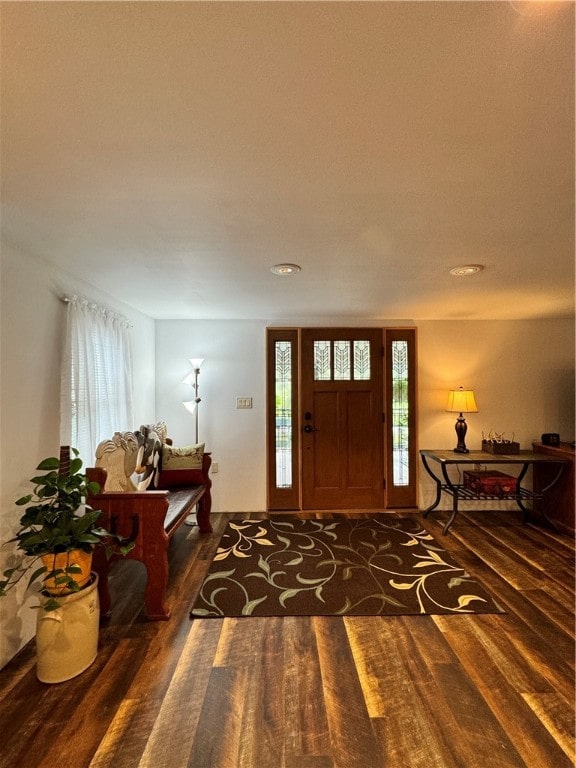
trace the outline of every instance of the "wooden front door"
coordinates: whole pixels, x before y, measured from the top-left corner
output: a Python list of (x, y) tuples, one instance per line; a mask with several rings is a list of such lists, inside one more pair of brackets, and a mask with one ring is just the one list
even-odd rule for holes
[(382, 363), (383, 338), (381, 329), (302, 329), (300, 357), (300, 435), (303, 509), (373, 509), (384, 505), (383, 449), (383, 396)]

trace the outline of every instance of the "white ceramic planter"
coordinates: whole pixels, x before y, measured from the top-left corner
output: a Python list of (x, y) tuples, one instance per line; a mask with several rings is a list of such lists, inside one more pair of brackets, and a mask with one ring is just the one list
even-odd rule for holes
[(50, 683), (64, 682), (80, 674), (88, 668), (96, 658), (98, 645), (100, 608), (97, 588), (99, 575), (92, 573), (92, 581), (88, 586), (78, 592), (58, 598), (60, 607), (54, 611), (46, 611), (42, 608), (38, 608), (36, 641), (37, 649), (37, 677), (41, 682)]

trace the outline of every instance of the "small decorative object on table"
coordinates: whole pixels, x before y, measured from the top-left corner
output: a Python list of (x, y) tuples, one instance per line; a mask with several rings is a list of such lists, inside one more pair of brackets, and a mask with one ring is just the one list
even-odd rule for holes
[(497, 455), (515, 455), (519, 454), (520, 447), (519, 443), (514, 441), (514, 434), (511, 441), (504, 438), (504, 433), (495, 433), (491, 430), (486, 438), (482, 432), (482, 451)]

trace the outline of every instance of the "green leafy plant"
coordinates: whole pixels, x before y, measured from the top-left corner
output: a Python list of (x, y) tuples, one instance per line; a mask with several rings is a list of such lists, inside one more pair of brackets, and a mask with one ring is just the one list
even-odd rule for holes
[[(81, 572), (80, 567), (73, 563), (61, 568), (38, 565), (42, 556), (81, 550), (85, 552), (92, 552), (97, 545), (103, 545), (109, 554), (116, 551), (125, 556), (135, 545), (97, 524), (102, 511), (93, 509), (86, 503), (86, 499), (100, 491), (99, 484), (90, 482), (82, 470), (82, 462), (76, 449), (71, 449), (75, 457), (68, 461), (52, 457), (43, 460), (36, 469), (46, 473), (29, 479), (34, 486), (33, 492), (17, 500), (15, 505), (28, 507), (20, 520), (20, 530), (5, 544), (16, 543), (20, 553), (18, 563), (3, 572), (3, 578), (0, 582), (0, 597), (5, 595), (29, 573), (28, 588), (39, 582), (43, 588), (49, 579), (58, 587), (71, 592), (81, 589), (73, 576)], [(50, 597), (43, 605), (44, 610), (54, 610), (60, 606), (56, 597)]]

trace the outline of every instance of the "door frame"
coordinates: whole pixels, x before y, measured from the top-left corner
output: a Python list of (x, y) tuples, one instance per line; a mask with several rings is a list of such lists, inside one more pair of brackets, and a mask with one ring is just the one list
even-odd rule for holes
[[(266, 384), (267, 507), (268, 511), (302, 511), (302, 491), (300, 413), (301, 409), (300, 388), (301, 327), (267, 327), (266, 332)], [(405, 327), (381, 327), (382, 334), (383, 400), (382, 428), (383, 432), (383, 461), (382, 474), (384, 482), (384, 509), (418, 509), (417, 456), (418, 437), (417, 432), (417, 330), (415, 326)], [(393, 483), (392, 393), (391, 374), (392, 359), (391, 344), (398, 340), (408, 341), (409, 406), (408, 421), (409, 444), (408, 448), (409, 484), (400, 487)], [(292, 441), (289, 458), (292, 470), (292, 479), (288, 487), (278, 487), (277, 478), (276, 443), (276, 428), (275, 357), (277, 341), (290, 343), (291, 347), (289, 405), (292, 415), (291, 429)], [(353, 326), (348, 330), (358, 330)], [(332, 332), (335, 328), (326, 328)]]

